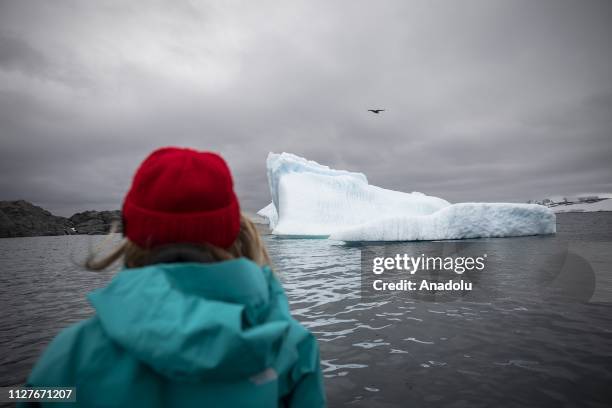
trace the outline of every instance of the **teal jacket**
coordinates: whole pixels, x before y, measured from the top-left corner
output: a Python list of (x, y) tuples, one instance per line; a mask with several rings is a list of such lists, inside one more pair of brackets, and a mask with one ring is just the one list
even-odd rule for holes
[[(120, 271), (107, 287), (90, 293), (87, 297), (97, 312), (93, 317), (65, 329), (51, 343), (33, 369), (27, 382), (28, 386), (75, 386), (79, 406), (105, 407), (127, 406), (168, 407), (317, 407), (326, 406), (317, 343), (312, 334), (291, 317), (286, 297), (280, 283), (268, 267), (260, 267), (245, 258), (215, 263), (184, 263), (162, 264)], [(62, 406), (57, 403), (48, 403), (53, 407)], [(76, 407), (75, 403), (65, 403), (70, 407)]]

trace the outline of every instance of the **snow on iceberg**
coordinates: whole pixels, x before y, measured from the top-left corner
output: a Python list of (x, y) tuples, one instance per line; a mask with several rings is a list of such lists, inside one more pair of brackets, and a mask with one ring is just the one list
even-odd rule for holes
[(267, 172), (272, 202), (257, 213), (268, 219), (273, 234), (284, 236), (300, 236), (321, 237), (349, 241), (375, 241), (430, 240), (546, 234), (555, 232), (555, 214), (544, 206), (521, 204), (479, 203), (451, 204), (445, 200), (416, 192), (407, 193), (384, 189), (368, 184), (365, 174), (333, 169), (289, 153), (276, 154), (270, 153), (267, 159)]

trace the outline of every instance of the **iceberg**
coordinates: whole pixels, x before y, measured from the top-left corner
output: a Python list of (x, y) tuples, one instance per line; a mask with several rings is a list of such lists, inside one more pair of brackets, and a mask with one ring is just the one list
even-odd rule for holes
[(336, 231), (368, 222), (383, 215), (428, 215), (451, 204), (446, 201), (436, 197), (427, 196), (421, 193), (404, 193), (369, 185), (365, 174), (333, 169), (288, 153), (277, 154), (271, 153), (267, 157), (268, 178), (272, 199), (272, 203), (259, 211), (258, 215), (268, 218), (273, 234), (287, 236), (327, 237)]
[(267, 160), (267, 174), (272, 202), (256, 213), (267, 219), (274, 235), (293, 237), (315, 237), (346, 241), (396, 241), (433, 240), (533, 235), (554, 233), (556, 226), (554, 213), (546, 207), (533, 204), (487, 203), (468, 203), (452, 204), (443, 199), (418, 192), (407, 193), (386, 189), (369, 184), (366, 176), (362, 173), (334, 169), (289, 153), (269, 153)]
[(458, 239), (496, 237), (524, 236), (555, 233), (556, 225), (555, 214), (549, 209), (544, 206), (533, 204), (489, 203), (460, 203), (449, 206), (429, 215), (421, 216), (399, 216), (387, 217), (371, 222), (338, 231), (331, 235), (330, 239), (345, 241), (405, 241)]
[(267, 220), (270, 227), (270, 228), (274, 228), (277, 223), (278, 218), (276, 210), (274, 203), (270, 203), (265, 207), (258, 211), (256, 214), (262, 217)]

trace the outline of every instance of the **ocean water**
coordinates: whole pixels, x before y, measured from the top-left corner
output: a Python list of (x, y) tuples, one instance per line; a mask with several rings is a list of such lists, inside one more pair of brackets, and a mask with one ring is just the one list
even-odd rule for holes
[[(318, 336), (329, 406), (395, 407), (416, 406), (456, 407), (525, 406), (554, 406), (607, 407), (612, 405), (612, 232), (612, 213), (576, 213), (558, 215), (558, 234), (551, 236), (436, 242), (354, 245), (315, 239), (282, 239), (269, 235), (263, 236), (288, 295), (294, 316)], [(64, 236), (0, 239), (0, 387), (22, 383), (41, 350), (64, 327), (94, 313), (83, 297), (89, 291), (102, 286), (112, 277), (112, 272), (98, 273), (82, 271), (78, 263), (102, 237)], [(461, 276), (474, 284), (471, 292), (388, 293), (375, 295), (363, 290), (362, 277), (371, 272), (362, 263), (362, 252), (466, 256), (488, 255), (484, 271)], [(434, 272), (424, 278), (440, 277)]]

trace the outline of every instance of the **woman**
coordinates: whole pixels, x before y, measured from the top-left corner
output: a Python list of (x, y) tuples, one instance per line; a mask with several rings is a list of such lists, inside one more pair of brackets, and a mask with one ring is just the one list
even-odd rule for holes
[(230, 172), (224, 160), (216, 154), (180, 148), (162, 148), (152, 153), (139, 168), (123, 204), (124, 242), (105, 259), (88, 259), (87, 267), (100, 271), (120, 259), (125, 267), (106, 287), (90, 293), (87, 297), (95, 310), (95, 315), (64, 330), (52, 341), (34, 368), (27, 382), (28, 386), (48, 387), (55, 386), (76, 387), (77, 403), (82, 406), (211, 407), (283, 406), (296, 407), (325, 406), (325, 401), (317, 344), (312, 334), (291, 317), (284, 291), (271, 269), (267, 252), (254, 225), (240, 213)]

